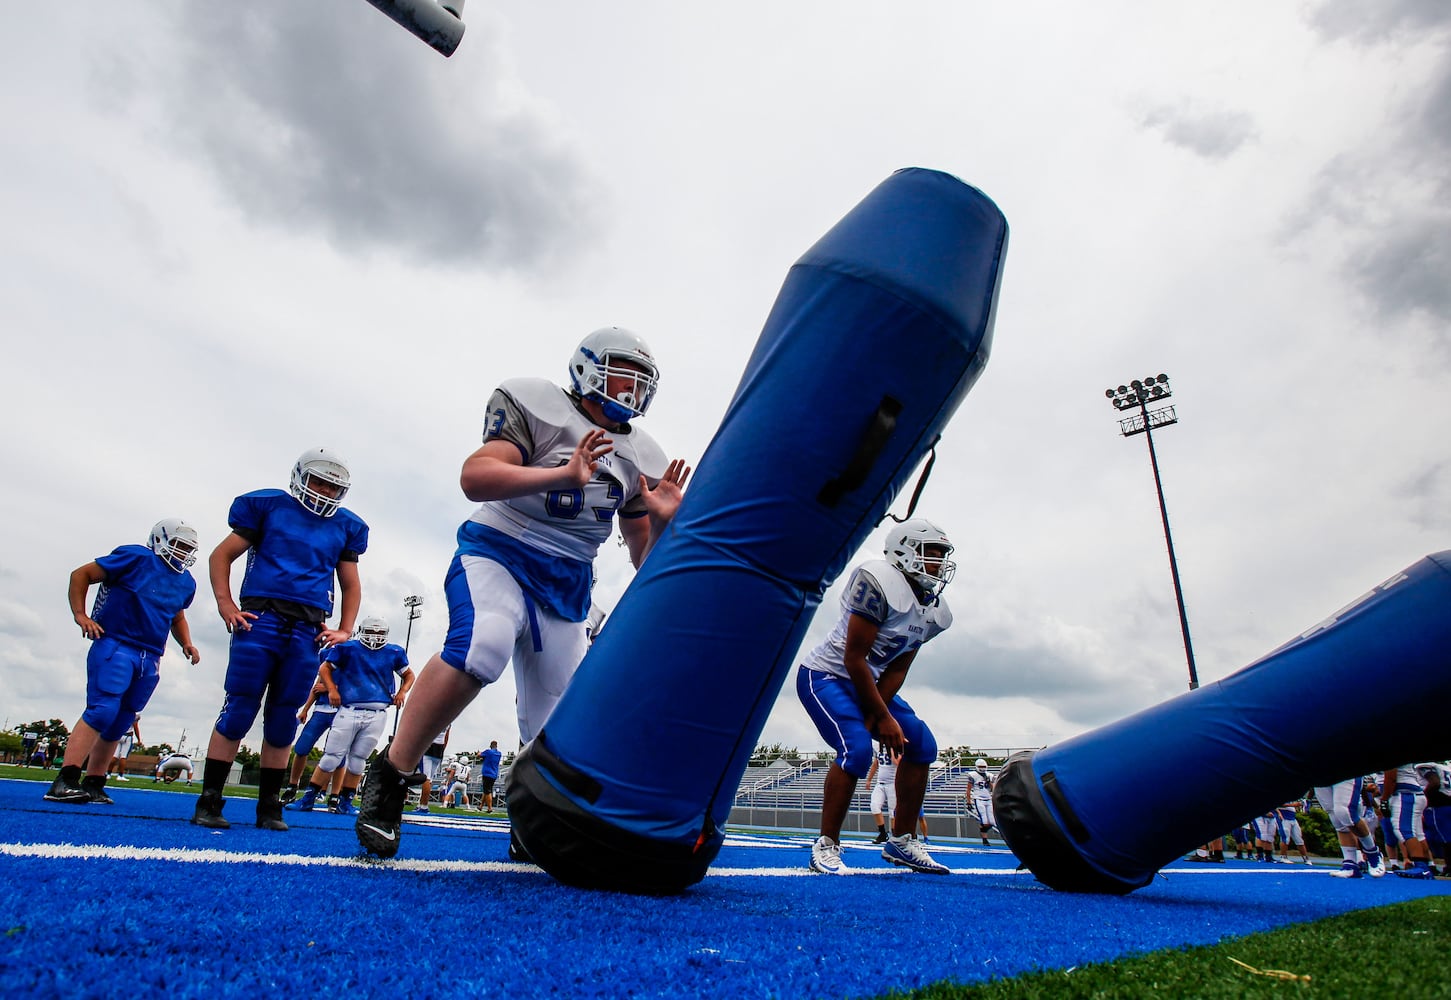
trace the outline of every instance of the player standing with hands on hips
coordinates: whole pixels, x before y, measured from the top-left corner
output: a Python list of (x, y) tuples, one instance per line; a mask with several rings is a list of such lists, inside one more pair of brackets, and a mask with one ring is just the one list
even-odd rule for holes
[(922, 807), (930, 765), (938, 756), (934, 735), (898, 693), (921, 646), (951, 626), (952, 614), (939, 595), (956, 571), (948, 557), (954, 549), (941, 529), (926, 519), (913, 518), (891, 529), (885, 545), (885, 560), (868, 561), (854, 569), (842, 598), (843, 615), (826, 640), (806, 656), (797, 676), (797, 694), (819, 732), (837, 754), (825, 778), (819, 839), (812, 846), (810, 868), (826, 874), (845, 874), (849, 869), (841, 860), (840, 835), (858, 781), (867, 775), (873, 759), (873, 736), (888, 750), (901, 753), (896, 776), (897, 805), (881, 855), (887, 860), (923, 873), (948, 874), (949, 869), (935, 861), (912, 833)]
[(423, 782), (416, 768), (429, 745), (510, 662), (514, 662), (520, 744), (533, 740), (563, 693), (586, 651), (593, 559), (613, 532), (616, 515), (633, 564), (638, 568), (677, 511), (690, 470), (681, 460), (667, 461), (658, 444), (631, 421), (647, 412), (660, 377), (651, 351), (640, 336), (620, 327), (605, 327), (586, 336), (569, 360), (570, 390), (536, 377), (504, 381), (489, 398), (482, 446), (465, 460), (459, 481), (465, 496), (482, 505), (457, 531), (458, 547), (445, 581), (450, 623), (443, 650), (427, 662), (401, 715), (393, 742), (370, 763), (355, 829), (364, 849), (391, 858), (398, 850), (402, 810), (409, 786)]
[[(232, 635), (223, 706), (210, 738), (203, 774), (203, 787), (191, 823), (221, 830), (231, 826), (222, 816), (224, 787), (241, 741), (260, 712), (264, 716), (256, 826), (285, 832), (279, 795), (287, 774), (288, 755), (298, 724), (296, 714), (308, 696), (317, 673), (319, 648), (349, 640), (362, 598), (357, 560), (367, 547), (368, 527), (358, 516), (340, 505), (351, 484), (347, 464), (332, 451), (318, 448), (304, 453), (294, 465), (288, 490), (262, 489), (235, 498), (227, 518), (232, 531), (210, 555), (209, 572), (219, 614)], [(233, 598), (230, 567), (244, 553), (248, 556), (238, 604)], [(325, 622), (334, 610), (334, 577), (342, 591), (338, 627), (328, 628)]]
[[(103, 789), (116, 742), (131, 729), (159, 683), (158, 659), (164, 654), (168, 632), (180, 644), (184, 656), (195, 665), (201, 658), (192, 641), (185, 613), (197, 589), (189, 568), (195, 563), (199, 537), (193, 527), (175, 518), (159, 521), (150, 532), (149, 545), (125, 545), (71, 572), (67, 594), (75, 623), (92, 644), (87, 657), (87, 706), (68, 741), (60, 772), (43, 798), (50, 801), (78, 804), (113, 802)], [(85, 599), (91, 585), (100, 585), (90, 616), (85, 613)], [(88, 773), (81, 779), (81, 762), (89, 757)]]

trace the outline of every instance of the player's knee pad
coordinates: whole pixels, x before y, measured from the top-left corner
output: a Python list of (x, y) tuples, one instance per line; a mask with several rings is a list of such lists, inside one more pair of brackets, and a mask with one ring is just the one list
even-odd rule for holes
[(265, 743), (275, 747), (287, 748), (292, 745), (297, 731), (296, 707), (281, 704), (273, 705), (268, 704), (263, 711), (263, 739)]
[(138, 712), (123, 707), (117, 713), (111, 724), (104, 729), (97, 729), (100, 739), (107, 741), (119, 741), (132, 727)]
[(345, 762), (348, 771), (354, 774), (361, 774), (365, 771), (367, 762), (367, 755), (363, 754), (350, 752), (347, 756)]
[[(122, 714), (121, 707), (121, 695), (98, 691), (93, 693), (82, 715), (82, 721), (100, 735), (102, 739), (111, 740), (119, 738), (124, 729), (117, 730), (116, 724)], [(105, 736), (108, 731), (116, 731), (116, 736)]]
[(319, 761), (316, 769), (321, 772), (334, 773), (340, 765), (341, 766), (346, 758), (344, 754), (340, 752), (332, 753), (324, 752)]
[(1337, 803), (1329, 812), (1333, 827), (1338, 831), (1348, 831), (1354, 826), (1355, 822), (1348, 805)]
[(865, 778), (869, 772), (874, 755), (874, 750), (870, 733), (863, 727), (859, 732), (853, 731), (843, 732), (844, 746), (838, 753), (836, 761), (843, 771), (858, 780)]
[(903, 761), (930, 765), (937, 760), (938, 748), (935, 737), (928, 726), (913, 714), (909, 719), (898, 719), (907, 740), (902, 757)]
[[(261, 693), (229, 693), (225, 697), (223, 706), (215, 727), (219, 735), (229, 740), (239, 740), (244, 737), (254, 722), (261, 707)], [(280, 745), (287, 746), (291, 743), (290, 739)]]

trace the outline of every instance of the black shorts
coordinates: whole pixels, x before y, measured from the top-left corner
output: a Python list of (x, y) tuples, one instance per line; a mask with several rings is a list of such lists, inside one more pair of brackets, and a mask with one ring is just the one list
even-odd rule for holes
[(481, 794), (486, 795), (492, 795), (496, 780), (495, 778), (483, 777), (481, 780)]

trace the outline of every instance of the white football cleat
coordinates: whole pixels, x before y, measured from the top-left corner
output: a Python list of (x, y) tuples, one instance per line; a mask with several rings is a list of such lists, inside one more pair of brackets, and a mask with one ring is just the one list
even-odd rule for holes
[(810, 866), (811, 870), (824, 874), (843, 875), (849, 873), (849, 868), (842, 862), (840, 845), (829, 837), (823, 835), (812, 844)]

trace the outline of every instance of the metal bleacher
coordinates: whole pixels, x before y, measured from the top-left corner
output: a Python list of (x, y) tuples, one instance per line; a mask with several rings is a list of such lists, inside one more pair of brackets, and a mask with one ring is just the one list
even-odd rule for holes
[[(740, 782), (729, 821), (734, 827), (813, 830), (819, 821), (824, 779), (830, 760), (806, 759), (749, 765)], [(923, 807), (932, 834), (951, 837), (977, 837), (980, 831), (967, 794), (973, 761), (963, 758), (941, 761), (931, 770)], [(844, 829), (849, 832), (875, 833), (875, 825), (870, 808), (870, 790), (864, 781), (858, 783)], [(995, 759), (1005, 759), (1012, 751), (991, 754)]]

